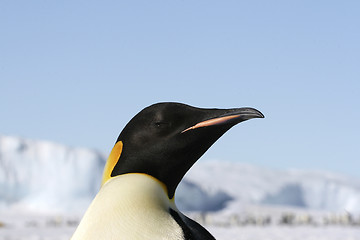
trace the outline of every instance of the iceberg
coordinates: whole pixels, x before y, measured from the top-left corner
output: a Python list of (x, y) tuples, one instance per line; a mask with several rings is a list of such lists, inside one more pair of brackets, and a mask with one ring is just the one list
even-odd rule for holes
[[(179, 186), (175, 197), (178, 207), (184, 211), (215, 212), (243, 204), (254, 204), (292, 206), (309, 209), (336, 211), (360, 212), (360, 180), (328, 172), (297, 170), (274, 170), (237, 162), (217, 161), (211, 161), (200, 159), (187, 174)], [(95, 150), (68, 146), (52, 142), (26, 139), (17, 137), (0, 135), (0, 209), (9, 208), (41, 211), (84, 212), (100, 188), (101, 178), (107, 155)]]

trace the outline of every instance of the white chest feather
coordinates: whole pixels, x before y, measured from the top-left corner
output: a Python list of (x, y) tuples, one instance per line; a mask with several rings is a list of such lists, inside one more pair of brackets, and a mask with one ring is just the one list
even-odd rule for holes
[(71, 240), (97, 240), (101, 239), (106, 240), (165, 240), (183, 240), (183, 233), (181, 228), (171, 216), (168, 211), (170, 207), (176, 210), (174, 203), (168, 199), (166, 191), (156, 179), (144, 174), (126, 174), (112, 178), (102, 187), (85, 214)]

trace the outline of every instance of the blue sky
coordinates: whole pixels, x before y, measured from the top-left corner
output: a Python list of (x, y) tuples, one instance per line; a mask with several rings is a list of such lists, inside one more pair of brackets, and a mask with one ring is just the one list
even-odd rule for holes
[(0, 103), (1, 115), (0, 134), (12, 135), (35, 139), (51, 140), (73, 146), (91, 147), (108, 153), (119, 133), (130, 118), (143, 108), (155, 102), (168, 101), (177, 101), (200, 107), (216, 107), (220, 108), (250, 106), (262, 111), (267, 118), (251, 120), (238, 125), (221, 138), (205, 155), (202, 159), (219, 159), (244, 162), (272, 168), (294, 168), (328, 170), (360, 177), (360, 127), (359, 98), (360, 88), (360, 1), (203, 1), (176, 0), (172, 1), (0, 1)]

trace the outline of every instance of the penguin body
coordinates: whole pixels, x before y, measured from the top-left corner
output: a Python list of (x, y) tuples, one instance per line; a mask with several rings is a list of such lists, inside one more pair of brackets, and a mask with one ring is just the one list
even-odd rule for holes
[(74, 234), (72, 240), (96, 240), (100, 239), (125, 240), (209, 240), (215, 239), (206, 229), (180, 212), (175, 205), (174, 197), (176, 188), (184, 175), (205, 151), (222, 135), (233, 126), (240, 122), (253, 118), (260, 118), (265, 117), (258, 111), (251, 108), (221, 109), (201, 109), (178, 103), (159, 103), (146, 108), (136, 115), (126, 126), (119, 136), (105, 166), (101, 189), (89, 207)]

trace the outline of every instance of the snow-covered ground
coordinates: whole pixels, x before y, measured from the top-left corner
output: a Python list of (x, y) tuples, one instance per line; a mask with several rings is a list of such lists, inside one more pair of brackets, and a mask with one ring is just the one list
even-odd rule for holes
[[(351, 227), (335, 227), (317, 228), (305, 226), (297, 227), (285, 227), (281, 226), (269, 227), (259, 227), (249, 226), (240, 228), (208, 227), (208, 230), (219, 240), (358, 240), (360, 235), (360, 229)], [(32, 228), (11, 230), (5, 229), (0, 229), (0, 239), (5, 240), (69, 240), (74, 229), (73, 228), (55, 227), (48, 227), (50, 228), (36, 229)]]
[[(360, 225), (355, 225), (333, 224), (328, 225), (318, 224), (297, 224), (293, 225), (285, 224), (273, 223), (262, 225), (249, 224), (243, 225), (229, 222), (226, 224), (222, 224), (211, 222), (203, 225), (218, 239), (221, 240), (360, 240)], [(11, 213), (0, 213), (0, 240), (69, 240), (81, 216), (69, 215), (50, 215)], [(216, 217), (216, 213), (212, 218)]]
[(304, 226), (296, 227), (280, 226), (264, 227), (260, 227), (248, 226), (250, 227), (238, 228), (222, 228), (216, 227), (214, 228), (210, 227), (209, 229), (217, 239), (222, 240), (290, 240), (360, 240), (360, 228), (342, 227), (322, 227), (320, 228)]
[[(360, 240), (360, 180), (332, 173), (296, 170), (277, 170), (261, 168), (247, 164), (219, 161), (204, 161), (200, 160), (187, 174), (177, 190), (176, 203), (180, 209), (209, 229), (217, 239), (285, 240), (323, 240)], [(69, 239), (76, 227), (82, 215), (98, 190), (103, 168), (106, 158), (104, 154), (89, 149), (69, 147), (45, 141), (38, 141), (0, 135), (0, 240), (56, 240)]]

